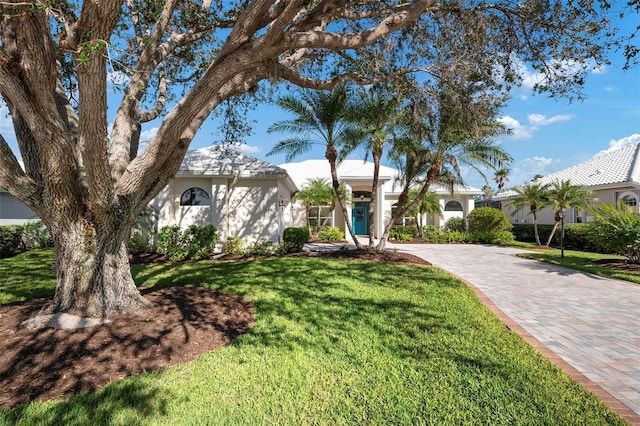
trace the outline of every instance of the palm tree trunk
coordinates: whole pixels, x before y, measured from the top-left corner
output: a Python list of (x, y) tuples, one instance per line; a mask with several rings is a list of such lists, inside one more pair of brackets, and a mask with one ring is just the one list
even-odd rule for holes
[(377, 189), (379, 177), (379, 171), (381, 158), (382, 154), (382, 148), (377, 143), (372, 151), (372, 155), (374, 162), (374, 170), (372, 183), (372, 187), (369, 206), (369, 248), (372, 249), (375, 247), (374, 235), (375, 233), (375, 223), (374, 219), (375, 207), (377, 199)]
[(336, 194), (336, 196), (345, 220), (345, 224), (358, 250), (362, 250), (363, 246), (359, 241), (353, 230), (351, 223), (346, 207), (346, 203), (342, 196), (340, 189), (340, 185), (337, 174), (337, 169), (336, 165), (338, 154), (337, 156), (337, 151), (333, 145), (327, 145), (326, 153), (325, 156), (330, 164), (330, 168), (332, 181), (332, 185)]
[(554, 224), (554, 226), (550, 235), (547, 241), (546, 245), (549, 246), (550, 246), (551, 242), (556, 231), (560, 222), (556, 221)]
[(536, 244), (539, 246), (541, 245), (538, 229), (537, 223), (537, 219), (534, 213), (534, 232)]

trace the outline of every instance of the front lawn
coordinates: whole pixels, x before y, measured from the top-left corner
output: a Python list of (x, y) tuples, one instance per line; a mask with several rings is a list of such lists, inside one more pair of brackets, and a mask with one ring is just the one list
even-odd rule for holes
[[(160, 373), (148, 374), (115, 382), (92, 394), (71, 396), (67, 401), (30, 404), (13, 409), (0, 411), (0, 424), (60, 424), (71, 425), (104, 424), (318, 425), (405, 424), (409, 425), (514, 424), (530, 425), (625, 424), (616, 415), (507, 328), (478, 299), (464, 284), (436, 268), (378, 262), (344, 261), (289, 257), (237, 262), (201, 262), (133, 268), (135, 280), (142, 285), (173, 286), (199, 285), (240, 295), (254, 303), (256, 322), (253, 329), (227, 346)], [(53, 292), (54, 275), (48, 268), (53, 256), (46, 251), (0, 260), (0, 301), (8, 303)], [(35, 294), (29, 287), (33, 284), (39, 289)]]
[(564, 255), (562, 259), (560, 249), (535, 249), (534, 253), (524, 253), (517, 255), (519, 256), (546, 262), (567, 267), (601, 276), (624, 280), (636, 283), (640, 283), (640, 270), (636, 269), (635, 273), (623, 268), (619, 269), (604, 266), (594, 263), (601, 260), (610, 259), (622, 260), (624, 257), (612, 254), (604, 254), (569, 250), (565, 250)]

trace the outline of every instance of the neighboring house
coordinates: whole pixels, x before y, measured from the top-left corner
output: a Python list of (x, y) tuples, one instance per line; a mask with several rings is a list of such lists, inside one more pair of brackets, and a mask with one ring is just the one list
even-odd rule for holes
[(290, 205), (292, 195), (298, 190), (285, 170), (279, 167), (233, 150), (212, 146), (189, 151), (186, 155), (176, 176), (154, 199), (151, 204), (158, 213), (158, 228), (168, 225), (178, 225), (184, 228), (190, 225), (213, 225), (218, 228), (221, 244), (229, 237), (238, 237), (247, 242), (254, 242), (263, 237), (276, 243), (281, 240), (283, 229), (293, 224)]
[[(369, 222), (374, 222), (375, 232), (374, 237), (378, 238), (382, 234), (385, 225), (390, 219), (401, 190), (394, 185), (398, 172), (390, 167), (380, 166), (379, 179), (379, 184), (376, 195), (378, 201), (374, 207), (374, 217), (369, 217), (369, 206), (371, 198), (373, 171), (373, 163), (360, 160), (346, 160), (338, 165), (338, 176), (340, 183), (346, 186), (347, 192), (351, 194), (352, 205), (346, 208), (356, 235), (369, 235)], [(480, 189), (460, 186), (456, 187), (453, 196), (450, 190), (436, 185), (432, 190), (437, 193), (443, 210), (443, 216), (434, 216), (426, 215), (423, 222), (426, 225), (434, 225), (442, 227), (450, 217), (460, 217), (465, 218), (474, 207), (473, 197), (482, 193)], [(316, 178), (325, 178), (331, 183), (329, 164), (327, 160), (307, 160), (302, 162), (281, 164), (280, 166), (286, 170), (299, 188), (303, 187), (307, 179)], [(323, 206), (321, 212), (321, 216), (330, 215), (328, 222), (346, 232), (345, 218), (339, 208), (330, 213), (328, 206)], [(305, 226), (304, 208), (298, 203), (293, 214), (295, 226)], [(404, 216), (397, 224), (415, 225), (415, 217)]]
[(16, 198), (0, 187), (0, 226), (5, 225), (14, 225), (23, 224), (31, 220), (37, 219), (36, 214), (30, 209)]
[[(575, 185), (580, 185), (592, 191), (598, 203), (611, 203), (616, 204), (621, 200), (633, 211), (638, 212), (638, 202), (640, 198), (640, 143), (601, 154), (589, 160), (541, 178), (536, 181), (545, 184), (568, 180)], [(509, 201), (517, 194), (511, 190), (494, 195), (491, 200), (498, 203), (500, 207), (509, 217), (512, 223), (532, 223), (532, 219), (527, 206), (514, 215)], [(588, 213), (571, 207), (565, 217), (565, 223), (575, 223), (586, 222), (592, 219)], [(554, 224), (554, 213), (551, 208), (546, 208), (537, 214), (539, 224)]]

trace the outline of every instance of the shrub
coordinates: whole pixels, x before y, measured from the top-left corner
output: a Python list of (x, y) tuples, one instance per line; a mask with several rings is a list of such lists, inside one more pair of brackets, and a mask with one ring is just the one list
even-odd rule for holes
[(128, 249), (130, 253), (137, 254), (152, 251), (152, 245), (154, 237), (157, 233), (156, 225), (157, 221), (157, 211), (151, 206), (147, 206), (137, 218), (132, 228), (130, 237), (128, 243)]
[(344, 239), (345, 234), (338, 227), (333, 226), (331, 227), (323, 227), (320, 231), (318, 236), (321, 241), (336, 241)]
[(0, 258), (10, 257), (24, 250), (24, 247), (22, 239), (23, 231), (23, 227), (19, 225), (9, 225), (5, 226), (0, 226)]
[(448, 242), (451, 243), (466, 243), (471, 241), (471, 236), (469, 233), (460, 231), (453, 231), (445, 233), (445, 237), (446, 237)]
[(169, 226), (161, 228), (158, 240), (158, 252), (163, 254), (170, 260), (177, 261), (191, 259), (202, 259), (208, 257), (214, 250), (218, 240), (217, 230), (216, 226), (208, 225), (202, 227), (195, 225), (191, 225), (182, 232), (179, 226)]
[(515, 239), (513, 235), (510, 231), (504, 231), (494, 232), (486, 231), (484, 232), (475, 232), (470, 234), (470, 238), (471, 242), (479, 244), (508, 244), (514, 242)]
[(127, 245), (129, 253), (135, 254), (139, 254), (151, 251), (150, 236), (148, 235), (144, 235), (141, 231), (137, 230), (133, 230), (130, 238)]
[(451, 217), (446, 221), (445, 226), (445, 230), (451, 232), (464, 232), (465, 230), (465, 222), (463, 218), (459, 217)]
[(274, 254), (274, 243), (266, 238), (261, 238), (256, 241), (248, 247), (247, 252), (251, 255), (264, 256), (268, 256)]
[(602, 248), (626, 257), (630, 261), (636, 263), (640, 263), (640, 218), (637, 214), (632, 212), (622, 203), (617, 206), (610, 204), (603, 204), (594, 209), (594, 221), (590, 223), (592, 240)]
[(22, 241), (25, 249), (28, 250), (38, 248), (53, 247), (53, 240), (51, 235), (48, 230), (40, 220), (36, 220), (27, 223), (22, 226)]
[(419, 236), (419, 232), (416, 226), (393, 225), (391, 229), (389, 235), (389, 239), (398, 239), (402, 235), (410, 235), (412, 239)]
[(469, 230), (472, 233), (481, 233), (490, 232), (497, 233), (510, 230), (512, 227), (506, 214), (500, 210), (490, 207), (479, 207), (470, 212), (468, 216)]
[(226, 241), (224, 248), (224, 253), (232, 255), (244, 255), (246, 252), (245, 243), (241, 238), (237, 237), (229, 237)]
[(424, 239), (426, 242), (437, 243), (441, 243), (448, 242), (445, 232), (441, 230), (438, 226), (434, 225), (428, 225), (423, 228), (424, 235)]
[(414, 237), (411, 234), (407, 233), (398, 233), (396, 234), (395, 235), (395, 240), (401, 242), (407, 242), (412, 241)]
[(286, 248), (286, 253), (301, 252), (303, 248), (305, 243), (308, 242), (310, 236), (308, 228), (289, 227), (284, 229), (283, 234), (283, 241)]

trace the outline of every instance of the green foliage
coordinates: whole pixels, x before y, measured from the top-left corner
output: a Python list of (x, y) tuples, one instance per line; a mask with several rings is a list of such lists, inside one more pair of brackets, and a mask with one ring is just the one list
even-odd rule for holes
[(308, 241), (310, 237), (308, 228), (289, 227), (284, 229), (283, 234), (283, 241), (286, 246), (286, 252), (290, 253), (293, 252), (299, 252), (303, 250), (304, 244)]
[(464, 231), (449, 231), (444, 234), (447, 239), (447, 242), (452, 243), (467, 243), (472, 241), (471, 234), (468, 233)]
[(465, 230), (465, 222), (463, 218), (461, 217), (452, 217), (446, 221), (445, 225), (445, 229), (450, 232), (455, 231), (460, 232), (464, 232)]
[(443, 243), (448, 242), (445, 232), (435, 225), (428, 225), (423, 228), (424, 238), (425, 242), (436, 243)]
[(228, 237), (225, 244), (223, 252), (226, 254), (235, 255), (244, 255), (246, 252), (245, 242), (241, 238), (237, 237)]
[(470, 241), (474, 243), (481, 244), (507, 244), (512, 243), (515, 239), (512, 233), (508, 230), (504, 230), (495, 232), (487, 231), (482, 232), (478, 231), (470, 234)]
[(273, 242), (265, 238), (260, 238), (260, 239), (249, 245), (247, 249), (247, 254), (251, 255), (264, 256), (269, 256), (274, 254), (275, 248)]
[(157, 212), (152, 206), (148, 206), (137, 218), (132, 228), (130, 238), (128, 242), (128, 249), (130, 253), (137, 254), (148, 252), (153, 250), (152, 243), (153, 239), (156, 234), (156, 218)]
[(151, 251), (151, 242), (149, 236), (142, 233), (142, 231), (136, 230), (132, 230), (130, 239), (127, 244), (128, 252), (134, 254), (139, 254)]
[(325, 227), (321, 229), (318, 238), (322, 241), (338, 241), (344, 239), (345, 236), (343, 231), (333, 225), (332, 227)]
[(498, 233), (506, 230), (510, 230), (512, 227), (506, 214), (500, 210), (490, 207), (479, 207), (470, 212), (468, 216), (469, 230), (472, 233), (482, 233), (489, 232)]
[(169, 260), (178, 261), (190, 259), (203, 259), (210, 256), (213, 252), (218, 240), (217, 228), (212, 225), (207, 225), (202, 227), (195, 225), (191, 225), (182, 232), (179, 226), (169, 226), (161, 228), (158, 240), (158, 252), (164, 254)]
[(22, 238), (23, 232), (23, 227), (19, 225), (8, 225), (6, 226), (0, 226), (0, 258), (10, 257), (24, 250)]
[(636, 213), (631, 211), (622, 202), (617, 206), (609, 203), (603, 204), (593, 209), (594, 221), (590, 223), (592, 239), (602, 248), (609, 250), (625, 257), (630, 261), (636, 263), (640, 263), (640, 218)]
[(30, 250), (38, 248), (42, 248), (53, 247), (53, 240), (49, 231), (40, 220), (28, 222), (22, 226), (23, 230), (22, 241), (26, 250)]
[(418, 230), (416, 226), (394, 225), (391, 229), (389, 235), (389, 239), (396, 239), (396, 240), (400, 238), (404, 235), (410, 235), (411, 239), (415, 238), (419, 236)]

